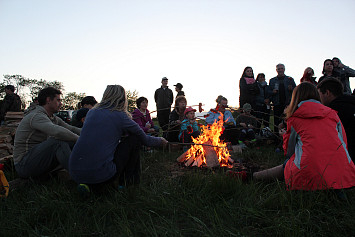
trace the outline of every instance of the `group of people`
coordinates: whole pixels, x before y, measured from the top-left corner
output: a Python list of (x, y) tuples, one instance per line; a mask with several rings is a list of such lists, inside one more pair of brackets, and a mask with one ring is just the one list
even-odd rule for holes
[[(108, 85), (104, 93), (101, 102), (97, 103), (95, 99), (90, 97), (80, 103), (82, 107), (76, 114), (80, 126), (70, 126), (54, 115), (61, 108), (61, 91), (51, 87), (41, 90), (38, 96), (38, 105), (27, 113), (17, 128), (14, 144), (14, 164), (19, 176), (23, 178), (38, 177), (45, 175), (59, 166), (68, 170), (72, 179), (78, 183), (78, 187), (83, 190), (94, 190), (105, 184), (120, 188), (140, 182), (140, 150), (141, 144), (150, 147), (168, 145), (168, 140), (189, 143), (200, 133), (196, 120), (195, 109), (187, 106), (187, 101), (180, 83), (175, 84), (177, 94), (174, 109), (169, 111), (174, 100), (172, 91), (167, 87), (168, 79), (164, 76), (161, 87), (155, 93), (158, 120), (164, 136), (159, 138), (159, 128), (153, 122), (149, 114), (147, 98), (141, 97), (136, 100), (137, 108), (131, 113), (127, 111), (128, 101), (124, 87), (117, 85)], [(254, 179), (284, 178), (289, 189), (304, 189), (308, 190), (333, 188), (334, 189), (348, 188), (355, 185), (354, 149), (355, 145), (355, 97), (346, 94), (340, 77), (324, 77), (318, 84), (314, 81), (310, 68), (306, 69), (302, 82), (297, 86), (292, 78), (284, 75), (285, 67), (279, 63), (276, 68), (278, 75), (270, 80), (269, 86), (265, 81), (265, 75), (259, 74), (255, 81), (252, 67), (246, 67), (240, 80), (240, 105), (243, 111), (236, 119), (228, 108), (228, 99), (220, 95), (216, 100), (217, 105), (207, 113), (205, 123), (211, 124), (222, 119), (225, 128), (221, 139), (229, 142), (233, 145), (245, 140), (255, 138), (254, 130), (260, 126), (260, 121), (253, 117), (265, 116), (264, 111), (261, 116), (256, 113), (273, 105), (276, 125), (281, 121), (281, 114), (285, 112), (285, 128), (278, 131), (283, 138), (285, 155), (287, 159), (283, 165), (267, 170), (254, 173)], [(81, 118), (80, 111), (86, 115)], [(347, 66), (344, 70), (350, 70)]]
[[(249, 103), (252, 107), (252, 114), (259, 120), (258, 129), (263, 124), (268, 128), (271, 108), (273, 108), (275, 131), (278, 132), (278, 126), (282, 120), (282, 114), (284, 113), (284, 109), (289, 105), (293, 91), (296, 86), (294, 79), (292, 77), (285, 75), (285, 66), (279, 63), (276, 67), (277, 76), (270, 79), (269, 86), (265, 80), (265, 76), (263, 73), (259, 73), (255, 79), (252, 67), (245, 68), (239, 82), (240, 90), (240, 108), (246, 103)], [(315, 86), (324, 79), (328, 77), (332, 77), (338, 79), (343, 86), (343, 94), (348, 95), (352, 95), (350, 84), (349, 77), (355, 77), (355, 70), (343, 64), (339, 58), (334, 57), (333, 59), (326, 59), (323, 64), (323, 68), (322, 72), (323, 76), (319, 78), (318, 83), (314, 74), (314, 70), (310, 67), (306, 68), (300, 82), (309, 82)]]

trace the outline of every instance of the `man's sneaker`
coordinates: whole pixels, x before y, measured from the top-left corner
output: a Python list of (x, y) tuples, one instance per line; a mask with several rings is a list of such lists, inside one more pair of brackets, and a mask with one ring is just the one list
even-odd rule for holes
[(77, 189), (80, 195), (81, 196), (85, 198), (87, 198), (90, 194), (90, 189), (88, 185), (86, 184), (79, 184), (77, 187)]

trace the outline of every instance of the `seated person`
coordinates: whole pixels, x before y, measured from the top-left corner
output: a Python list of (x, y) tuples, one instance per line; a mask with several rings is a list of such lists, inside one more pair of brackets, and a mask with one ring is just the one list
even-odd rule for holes
[(187, 101), (185, 97), (183, 96), (178, 96), (175, 100), (174, 110), (170, 113), (169, 118), (169, 127), (167, 135), (167, 140), (170, 142), (179, 142), (179, 137), (181, 123), (184, 119), (184, 114), (186, 107)]
[(252, 117), (251, 112), (252, 108), (250, 104), (246, 103), (243, 106), (243, 112), (237, 117), (236, 122), (237, 126), (240, 127), (240, 135), (239, 139), (241, 143), (245, 141), (250, 141), (255, 139), (255, 133), (254, 129), (256, 129), (257, 125), (257, 120), (253, 115)]
[(58, 112), (62, 104), (61, 99), (61, 92), (53, 87), (48, 87), (39, 91), (38, 99), (39, 105), (28, 113), (21, 121), (16, 131), (14, 143), (14, 152), (13, 156), (15, 168), (20, 178), (38, 177), (42, 177), (60, 165), (67, 170), (72, 147), (73, 147), (79, 136), (81, 129), (68, 125), (61, 119), (53, 114)]
[(182, 121), (181, 126), (179, 137), (180, 142), (185, 143), (192, 143), (192, 139), (191, 137), (195, 138), (199, 136), (200, 134), (198, 126), (196, 120), (195, 114), (196, 110), (191, 107), (189, 107), (185, 110), (184, 115), (185, 113), (185, 119)]
[(225, 140), (227, 142), (231, 142), (232, 145), (237, 145), (238, 143), (238, 139), (239, 133), (237, 128), (236, 127), (236, 123), (230, 111), (225, 109), (228, 107), (228, 100), (224, 97), (220, 95), (216, 100), (217, 104), (216, 108), (209, 111), (206, 118), (206, 123), (208, 124), (212, 124), (215, 122), (219, 121), (220, 117), (222, 117), (224, 123), (224, 127), (225, 129), (223, 133), (220, 137), (221, 140)]
[[(92, 96), (85, 96), (78, 105), (78, 109), (83, 108), (92, 109), (97, 103), (96, 99)], [(74, 110), (72, 118), (71, 125), (78, 127), (82, 127), (82, 123), (78, 120), (76, 115), (78, 111), (79, 110), (75, 111)]]
[(78, 189), (84, 192), (94, 191), (107, 184), (119, 189), (125, 186), (139, 183), (141, 170), (140, 161), (140, 145), (153, 146), (167, 145), (167, 141), (161, 137), (148, 136), (131, 118), (131, 114), (127, 110), (127, 100), (126, 93), (123, 87), (119, 85), (108, 85), (102, 97), (102, 101), (89, 112), (84, 125), (81, 135), (76, 144), (70, 157), (69, 166), (69, 172), (74, 181), (78, 183)]
[(77, 124), (78, 126), (76, 127), (82, 128), (87, 114), (89, 111), (89, 109), (87, 108), (82, 108), (78, 110), (76, 114), (76, 118), (78, 123)]
[(327, 78), (318, 84), (318, 92), (319, 92), (322, 104), (329, 107), (338, 112), (339, 117), (345, 130), (348, 142), (348, 150), (351, 158), (355, 163), (355, 97), (349, 95), (343, 94), (343, 86), (341, 82), (335, 78)]
[(283, 135), (283, 143), (286, 159), (285, 163), (276, 167), (262, 171), (253, 174), (254, 179), (259, 180), (267, 179), (284, 178), (287, 188), (291, 190), (307, 190), (340, 189), (349, 188), (355, 186), (355, 166), (349, 155), (347, 148), (347, 141), (344, 128), (336, 112), (320, 103), (320, 96), (315, 86), (307, 82), (303, 82), (294, 89), (290, 105), (286, 108), (287, 131), (280, 131)]
[(137, 107), (132, 113), (132, 119), (139, 125), (146, 134), (157, 135), (159, 131), (159, 129), (156, 125), (155, 127), (154, 124), (151, 118), (149, 110), (147, 108), (148, 104), (148, 100), (144, 97), (141, 97), (136, 100)]
[(5, 92), (6, 94), (2, 102), (0, 109), (0, 122), (4, 120), (6, 113), (10, 111), (13, 112), (20, 112), (21, 110), (21, 105), (22, 103), (20, 98), (15, 92), (14, 94), (15, 88), (13, 85), (8, 85), (6, 86), (5, 87)]

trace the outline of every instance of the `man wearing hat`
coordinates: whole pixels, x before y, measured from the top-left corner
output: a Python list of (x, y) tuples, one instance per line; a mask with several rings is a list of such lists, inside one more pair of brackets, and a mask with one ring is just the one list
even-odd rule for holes
[(175, 86), (175, 90), (177, 93), (176, 97), (179, 96), (185, 96), (185, 94), (183, 90), (182, 92), (183, 85), (180, 83), (175, 84), (177, 85), (173, 85)]
[(159, 124), (163, 131), (164, 132), (168, 129), (169, 119), (169, 115), (171, 111), (171, 106), (173, 102), (173, 94), (172, 90), (168, 88), (168, 78), (164, 77), (163, 77), (161, 82), (162, 86), (155, 91), (155, 95), (154, 96), (157, 108), (157, 116)]

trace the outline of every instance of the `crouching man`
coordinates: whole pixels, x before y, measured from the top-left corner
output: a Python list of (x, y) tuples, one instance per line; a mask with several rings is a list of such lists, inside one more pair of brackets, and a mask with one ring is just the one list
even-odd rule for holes
[(38, 99), (39, 105), (33, 110), (26, 114), (20, 123), (16, 131), (14, 143), (14, 163), (16, 171), (21, 178), (38, 177), (42, 177), (47, 174), (52, 170), (60, 165), (64, 168), (68, 170), (68, 163), (72, 147), (77, 140), (80, 133), (81, 129), (68, 125), (58, 117), (54, 115), (60, 108), (62, 104), (61, 99), (61, 92), (53, 87), (48, 87), (39, 91)]

